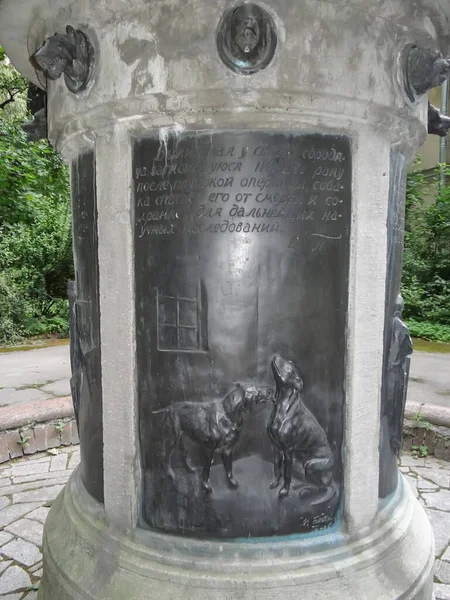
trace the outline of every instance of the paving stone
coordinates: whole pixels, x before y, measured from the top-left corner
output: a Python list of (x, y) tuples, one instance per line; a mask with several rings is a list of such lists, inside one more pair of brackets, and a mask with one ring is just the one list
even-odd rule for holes
[(43, 568), (43, 561), (39, 561), (39, 562), (28, 570), (28, 571), (32, 573), (37, 577), (36, 572), (37, 571)]
[(79, 436), (77, 427), (76, 422), (74, 419), (72, 422), (71, 420), (71, 440), (72, 444), (79, 444)]
[(24, 600), (37, 600), (37, 591), (31, 590), (24, 598)]
[(403, 455), (401, 458), (401, 466), (404, 467), (424, 467), (425, 465), (425, 459), (423, 458), (414, 458), (413, 456), (409, 455)]
[(17, 594), (9, 594), (5, 596), (1, 596), (1, 600), (21, 600), (23, 597), (23, 592), (21, 592)]
[(0, 466), (0, 478), (6, 477), (10, 477), (12, 473), (12, 467), (10, 466)]
[(70, 457), (69, 461), (68, 466), (69, 469), (73, 469), (79, 465), (80, 461), (80, 452), (79, 450), (75, 450)]
[(43, 575), (43, 570), (42, 568), (40, 569), (39, 570), (34, 572), (34, 575), (39, 578), (41, 579)]
[(12, 481), (12, 478), (9, 476), (5, 476), (3, 477), (0, 473), (0, 489), (9, 485), (11, 485)]
[(442, 488), (450, 488), (450, 472), (442, 469), (418, 468), (414, 470), (418, 475), (431, 481), (437, 485)]
[(1, 560), (1, 557), (0, 560), (0, 575), (11, 565), (13, 561), (9, 560)]
[(12, 523), (6, 527), (6, 531), (7, 531), (37, 545), (38, 546), (42, 546), (43, 525), (36, 521), (24, 518)]
[[(8, 498), (4, 497), (0, 497), (0, 511), (6, 507), (10, 504), (10, 500)], [(1, 491), (1, 487), (0, 489)]]
[(435, 539), (436, 551), (436, 555), (439, 557), (450, 544), (450, 514), (426, 508), (425, 509), (431, 523), (433, 530)]
[(0, 497), (14, 494), (16, 495), (23, 492), (39, 489), (43, 489), (50, 486), (61, 485), (65, 485), (70, 475), (70, 472), (60, 472), (56, 473), (53, 473), (53, 478), (40, 481), (35, 481), (23, 484), (11, 485), (8, 487), (0, 488)]
[(441, 583), (446, 584), (450, 584), (450, 563), (437, 559), (435, 563), (435, 578)]
[(15, 476), (32, 475), (38, 473), (45, 473), (49, 471), (50, 457), (44, 461), (35, 461), (25, 462), (12, 466), (12, 475)]
[(71, 441), (71, 426), (70, 422), (67, 422), (61, 431), (61, 444), (64, 446), (70, 446), (72, 442)]
[(401, 467), (403, 466), (399, 467), (400, 472), (405, 473), (403, 474), (409, 473), (410, 469), (410, 467)]
[(35, 502), (31, 502), (29, 503), (24, 503), (16, 505), (11, 505), (7, 507), (0, 510), (0, 527), (4, 527), (15, 521), (21, 517), (41, 507), (41, 503)]
[(35, 475), (30, 475), (18, 477), (13, 477), (13, 483), (16, 484), (28, 483), (33, 482), (38, 482), (41, 486), (46, 485), (44, 481), (49, 480), (61, 479), (64, 477), (68, 478), (72, 472), (70, 470), (66, 475), (62, 472), (43, 473), (39, 473)]
[(0, 438), (0, 463), (4, 463), (8, 461), (10, 457), (8, 444), (5, 435), (1, 435)]
[(427, 480), (420, 477), (419, 477), (417, 481), (417, 487), (420, 493), (421, 492), (428, 492), (437, 491), (440, 489), (439, 486)]
[(53, 485), (55, 486), (46, 487), (20, 493), (13, 494), (13, 504), (25, 502), (40, 502), (53, 501), (64, 488), (64, 485)]
[(442, 554), (441, 560), (445, 560), (444, 561), (450, 562), (450, 547), (448, 548), (447, 548), (443, 555)]
[(441, 490), (434, 493), (423, 493), (422, 497), (427, 507), (434, 508), (443, 511), (450, 511), (450, 491), (446, 490)]
[(450, 585), (440, 584), (435, 584), (434, 586), (435, 600), (450, 600)]
[(2, 546), (12, 539), (13, 536), (10, 534), (4, 531), (0, 531), (0, 547)]
[(20, 435), (18, 431), (11, 431), (4, 434), (4, 438), (8, 445), (10, 457), (13, 458), (21, 457), (23, 455), (21, 443), (21, 439)]
[(23, 569), (18, 566), (14, 565), (9, 567), (0, 579), (0, 594), (8, 594), (8, 593), (27, 588), (31, 585), (31, 581), (29, 576)]
[(54, 426), (50, 425), (51, 426), (47, 426), (47, 447), (51, 449), (52, 448), (56, 448), (60, 446), (61, 444), (60, 434), (59, 432)]
[(417, 479), (407, 475), (405, 475), (405, 478), (412, 490), (415, 497), (418, 498), (419, 495), (417, 485)]
[(22, 431), (22, 439), (27, 439), (26, 443), (23, 447), (23, 451), (24, 455), (32, 455), (36, 454), (37, 450), (36, 440), (35, 439), (34, 430), (30, 428)]
[(29, 567), (33, 565), (42, 559), (42, 554), (36, 545), (21, 539), (16, 539), (3, 546), (1, 550), (3, 555)]
[(27, 516), (28, 519), (33, 519), (45, 524), (50, 509), (46, 507), (39, 507), (39, 508), (29, 513)]
[(37, 425), (34, 429), (36, 444), (37, 449), (41, 451), (46, 450), (47, 448), (47, 427), (44, 425)]
[(68, 459), (68, 457), (66, 453), (62, 453), (55, 456), (52, 456), (51, 461), (50, 468), (50, 472), (65, 470), (66, 470)]

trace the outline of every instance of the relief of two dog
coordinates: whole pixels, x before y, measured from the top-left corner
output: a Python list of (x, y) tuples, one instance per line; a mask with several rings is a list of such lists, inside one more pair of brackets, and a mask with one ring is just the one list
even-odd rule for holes
[(222, 399), (215, 399), (204, 403), (180, 402), (153, 413), (163, 413), (171, 431), (171, 439), (168, 455), (168, 469), (170, 477), (176, 478), (170, 463), (176, 446), (181, 445), (181, 455), (188, 470), (194, 471), (188, 462), (183, 436), (200, 445), (203, 454), (202, 485), (205, 492), (211, 493), (212, 489), (209, 480), (212, 461), (216, 452), (220, 452), (228, 481), (233, 489), (239, 486), (233, 474), (232, 452), (238, 440), (243, 423), (243, 413), (249, 412), (258, 404), (272, 399), (273, 405), (267, 427), (267, 432), (274, 448), (274, 466), (275, 480), (269, 485), (272, 489), (283, 483), (279, 493), (280, 499), (288, 495), (292, 479), (292, 468), (295, 457), (302, 462), (307, 485), (302, 488), (300, 495), (306, 495), (326, 489), (331, 482), (334, 459), (324, 431), (303, 402), (303, 382), (299, 372), (293, 363), (276, 354), (271, 364), (276, 386), (275, 396), (270, 388), (238, 385)]

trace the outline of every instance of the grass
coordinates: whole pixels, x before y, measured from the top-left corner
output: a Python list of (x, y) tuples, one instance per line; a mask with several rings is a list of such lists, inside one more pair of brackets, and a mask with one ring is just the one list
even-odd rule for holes
[(25, 351), (45, 348), (57, 346), (67, 345), (70, 341), (66, 338), (34, 338), (30, 340), (25, 340), (23, 344), (14, 345), (8, 346), (0, 346), (0, 353), (5, 353), (21, 351)]
[(419, 351), (433, 353), (450, 353), (450, 343), (438, 342), (430, 341), (417, 338), (413, 338), (414, 350)]

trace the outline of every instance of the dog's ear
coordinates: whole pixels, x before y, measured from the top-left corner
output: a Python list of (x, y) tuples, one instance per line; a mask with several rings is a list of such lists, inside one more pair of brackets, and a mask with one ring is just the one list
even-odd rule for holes
[(304, 387), (303, 381), (299, 375), (296, 375), (294, 379), (294, 385), (295, 389), (299, 392), (302, 392)]

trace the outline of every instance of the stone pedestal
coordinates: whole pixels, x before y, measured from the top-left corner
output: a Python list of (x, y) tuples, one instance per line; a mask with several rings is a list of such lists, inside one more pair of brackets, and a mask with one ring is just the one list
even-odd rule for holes
[[(49, 137), (71, 165), (76, 279), (71, 295), (74, 370), (72, 386), (81, 440), (82, 464), (52, 508), (45, 528), (43, 580), (39, 600), (246, 599), (431, 599), (434, 546), (429, 521), (398, 472), (396, 458), (409, 351), (399, 304), (406, 167), (426, 134), (427, 101), (407, 78), (408, 44), (444, 50), (450, 11), (445, 1), (338, 2), (274, 0), (256, 5), (211, 2), (38, 0), (17, 7), (17, 0), (0, 0), (1, 41), (16, 67), (48, 91)], [(35, 54), (47, 37), (60, 33)]]

